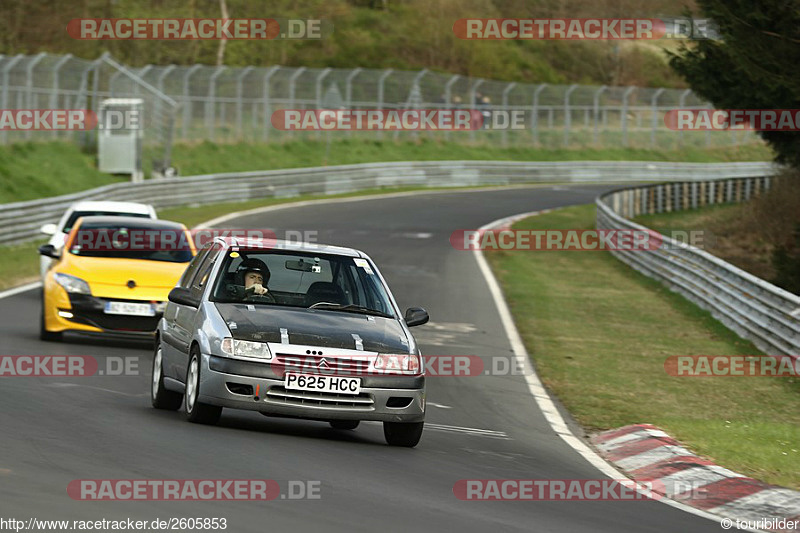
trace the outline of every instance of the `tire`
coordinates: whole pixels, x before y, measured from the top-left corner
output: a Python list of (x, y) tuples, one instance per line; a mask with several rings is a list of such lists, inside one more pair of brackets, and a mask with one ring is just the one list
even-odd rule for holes
[(359, 425), (361, 421), (355, 420), (332, 420), (328, 422), (332, 428), (339, 430), (352, 430), (356, 429)]
[(58, 342), (62, 341), (63, 337), (62, 332), (52, 332), (46, 329), (45, 322), (45, 302), (44, 291), (42, 291), (42, 300), (40, 319), (40, 325), (39, 336), (40, 340), (48, 342)]
[(216, 424), (221, 415), (222, 407), (198, 402), (201, 365), (199, 350), (194, 346), (190, 353), (190, 359), (186, 375), (186, 392), (184, 395), (184, 400), (185, 414), (188, 421), (195, 423), (211, 425)]
[(154, 408), (174, 411), (178, 410), (183, 402), (183, 394), (165, 389), (163, 381), (163, 352), (161, 346), (160, 340), (157, 341), (154, 354), (151, 378), (151, 401)]
[(385, 441), (392, 446), (413, 447), (418, 444), (421, 438), (425, 422), (411, 423), (383, 422)]

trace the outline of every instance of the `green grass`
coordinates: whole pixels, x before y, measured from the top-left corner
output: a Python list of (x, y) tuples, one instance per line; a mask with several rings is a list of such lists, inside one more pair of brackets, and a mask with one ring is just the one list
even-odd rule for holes
[[(750, 342), (740, 339), (705, 312), (650, 278), (644, 277), (605, 252), (531, 251), (499, 251), (486, 254), (501, 284), (524, 341), (543, 381), (582, 425), (591, 430), (608, 429), (636, 423), (651, 423), (661, 427), (699, 454), (713, 458), (718, 464), (768, 482), (800, 489), (800, 413), (796, 408), (800, 384), (793, 378), (684, 378), (667, 376), (663, 364), (670, 355), (739, 355), (760, 353)], [(516, 229), (589, 229), (594, 227), (594, 205), (563, 209), (516, 223)]]
[(62, 142), (27, 142), (0, 146), (0, 204), (66, 194), (126, 180), (127, 178), (110, 176), (96, 170), (95, 157), (84, 153), (76, 145)]
[[(360, 139), (335, 140), (329, 145), (324, 141), (300, 140), (269, 144), (216, 144), (208, 142), (189, 144), (175, 144), (173, 151), (173, 163), (183, 176), (211, 173), (277, 169), (390, 161), (479, 160), (540, 161), (579, 160), (636, 160), (706, 162), (768, 160), (773, 157), (764, 145), (751, 145), (735, 148), (723, 148), (670, 150), (585, 148), (581, 149), (556, 149), (517, 147), (505, 148), (488, 144), (466, 144), (423, 139), (416, 141), (379, 141)], [(0, 204), (72, 193), (112, 183), (128, 181), (128, 176), (113, 176), (96, 171), (95, 155), (83, 152), (77, 145), (64, 142), (23, 142), (0, 147)], [(145, 166), (148, 170), (153, 159), (160, 159), (161, 153), (150, 147), (144, 154)]]

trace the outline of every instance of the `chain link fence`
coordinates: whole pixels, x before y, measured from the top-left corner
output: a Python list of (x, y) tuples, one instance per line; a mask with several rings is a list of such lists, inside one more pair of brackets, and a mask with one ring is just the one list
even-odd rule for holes
[[(571, 85), (527, 84), (470, 78), (427, 71), (270, 67), (159, 66), (125, 67), (106, 54), (93, 62), (68, 55), (0, 56), (1, 109), (98, 109), (103, 98), (142, 98), (144, 102), (144, 144), (158, 147), (167, 163), (173, 141), (258, 142), (345, 137), (376, 139), (416, 139), (421, 136), (468, 142), (484, 142), (507, 146), (537, 146), (551, 148), (595, 147), (600, 148), (630, 147), (672, 149), (684, 146), (728, 146), (759, 142), (755, 133), (744, 131), (672, 131), (664, 125), (664, 114), (671, 109), (712, 108), (689, 90), (654, 88)], [(485, 129), (469, 131), (413, 132), (344, 131), (326, 132), (282, 131), (271, 127), (271, 113), (283, 109), (311, 109), (316, 108), (375, 109), (476, 109), (489, 118), (501, 111), (522, 111), (525, 123), (518, 129)], [(22, 140), (72, 138), (87, 145), (96, 140), (97, 132), (0, 131), (0, 144)]]

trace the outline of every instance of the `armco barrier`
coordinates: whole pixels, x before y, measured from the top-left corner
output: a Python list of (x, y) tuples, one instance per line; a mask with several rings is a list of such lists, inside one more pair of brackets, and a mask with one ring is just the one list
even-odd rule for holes
[[(659, 280), (700, 307), (711, 312), (714, 317), (770, 355), (785, 355), (800, 356), (800, 298), (746, 272), (704, 251), (664, 236), (664, 246), (656, 250), (612, 251), (617, 258), (646, 275)], [(648, 229), (625, 218), (645, 214), (679, 210), (708, 204), (747, 200), (756, 193), (769, 187), (770, 177), (753, 177), (742, 179), (732, 179), (687, 183), (672, 183), (630, 188), (616, 191), (600, 196), (597, 200), (597, 229)]]
[(64, 196), (0, 205), (0, 244), (24, 242), (42, 236), (38, 230), (42, 224), (56, 221), (72, 202), (91, 199), (137, 201), (153, 204), (158, 208), (174, 206), (297, 196), (301, 194), (333, 194), (384, 187), (421, 186), (426, 187), (449, 187), (479, 185), (502, 185), (530, 183), (680, 181), (694, 181), (718, 178), (764, 176), (774, 174), (773, 165), (761, 162), (708, 164), (690, 163), (588, 161), (579, 162), (430, 161), (415, 162), (374, 163), (338, 166), (217, 174), (115, 184)]

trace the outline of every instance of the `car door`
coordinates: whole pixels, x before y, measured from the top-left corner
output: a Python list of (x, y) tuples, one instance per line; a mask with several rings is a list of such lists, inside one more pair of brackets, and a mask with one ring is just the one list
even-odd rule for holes
[[(164, 313), (164, 328), (162, 332), (162, 355), (164, 359), (163, 366), (165, 375), (176, 379), (183, 379), (183, 370), (177, 372), (179, 360), (183, 360), (181, 354), (187, 353), (189, 341), (185, 329), (181, 328), (178, 318), (183, 314), (190, 314), (192, 309), (188, 306), (169, 301)], [(188, 266), (178, 283), (177, 287), (189, 289), (195, 276), (211, 249), (213, 242), (202, 248)]]
[(202, 259), (188, 286), (190, 293), (190, 298), (196, 303), (195, 307), (187, 305), (177, 305), (174, 328), (177, 351), (175, 361), (175, 368), (176, 378), (183, 382), (189, 359), (189, 349), (194, 333), (200, 305), (207, 285), (209, 281), (211, 271), (222, 246), (217, 243), (212, 243), (208, 251)]

